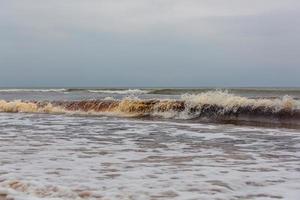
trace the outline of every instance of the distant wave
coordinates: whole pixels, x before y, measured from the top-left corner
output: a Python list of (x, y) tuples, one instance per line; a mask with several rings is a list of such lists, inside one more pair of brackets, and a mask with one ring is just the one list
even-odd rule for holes
[(159, 89), (152, 89), (149, 93), (151, 94), (180, 95), (188, 93), (191, 94), (198, 94), (211, 91), (214, 90), (224, 90), (239, 94), (247, 94), (268, 95), (274, 95), (274, 96), (286, 94), (290, 94), (299, 96), (300, 94), (300, 88), (225, 88), (221, 89), (213, 88), (163, 88)]
[(133, 89), (121, 90), (109, 90), (107, 89), (103, 90), (97, 89), (99, 90), (87, 90), (88, 92), (97, 93), (115, 94), (146, 94), (150, 92), (146, 90), (137, 89)]
[[(42, 92), (71, 93), (91, 93), (108, 94), (131, 95), (139, 95), (143, 94), (156, 95), (177, 95), (177, 96), (185, 94), (199, 94), (207, 92), (214, 90), (216, 91), (219, 89), (213, 88), (143, 88), (134, 88), (130, 89), (126, 88), (0, 88), (0, 93), (20, 93), (24, 92), (28, 93), (33, 92)], [(235, 94), (238, 94), (243, 96), (260, 97), (276, 98), (283, 95), (288, 94), (296, 98), (300, 99), (300, 88), (228, 88), (223, 90), (225, 90)]]
[(27, 88), (29, 89), (23, 88), (25, 89), (16, 88), (18, 89), (0, 89), (0, 92), (67, 92), (67, 89), (62, 88), (56, 89), (31, 89)]
[(178, 100), (173, 99), (165, 100), (158, 99), (146, 100), (135, 98), (125, 98), (121, 100), (106, 99), (104, 100), (68, 101), (38, 102), (26, 102), (18, 100), (14, 101), (0, 101), (0, 112), (15, 112), (38, 113), (65, 113), (94, 114), (136, 117), (155, 117), (186, 120), (191, 119), (207, 119), (215, 121), (242, 121), (264, 123), (284, 124), (293, 125), (300, 125), (300, 101), (287, 96), (280, 99), (252, 99), (231, 94), (227, 92), (215, 91), (203, 93), (196, 95), (184, 95)]
[(136, 94), (146, 94), (150, 92), (149, 90), (135, 89), (89, 89), (73, 88), (67, 89), (63, 88), (57, 89), (30, 89), (23, 88), (25, 89), (0, 89), (0, 92), (12, 93), (23, 92), (60, 92), (64, 93), (77, 92), (87, 92), (94, 93), (113, 94), (125, 94), (123, 95), (129, 94), (127, 95)]

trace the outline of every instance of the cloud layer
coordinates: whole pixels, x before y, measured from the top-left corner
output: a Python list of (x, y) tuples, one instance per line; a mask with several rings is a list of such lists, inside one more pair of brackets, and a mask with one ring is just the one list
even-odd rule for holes
[[(242, 86), (247, 85), (300, 86), (300, 81), (295, 74), (300, 73), (300, 59), (297, 52), (300, 52), (300, 2), (296, 0), (229, 0), (225, 1), (219, 0), (105, 0), (53, 0), (49, 1), (31, 0), (24, 1), (18, 0), (10, 0), (0, 2), (0, 67), (1, 71), (0, 80), (0, 86), (62, 86), (66, 85), (85, 86), (177, 86), (229, 85)], [(20, 71), (26, 71), (21, 75), (15, 74)]]

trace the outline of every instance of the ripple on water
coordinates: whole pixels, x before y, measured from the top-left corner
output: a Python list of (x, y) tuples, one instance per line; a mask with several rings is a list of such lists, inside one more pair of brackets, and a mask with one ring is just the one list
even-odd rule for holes
[(0, 114), (0, 200), (23, 200), (62, 199), (66, 200), (95, 199), (223, 199), (296, 199), (300, 196), (300, 169), (300, 138), (299, 131), (293, 130), (206, 124), (136, 120), (105, 117), (89, 117), (50, 115), (28, 114)]

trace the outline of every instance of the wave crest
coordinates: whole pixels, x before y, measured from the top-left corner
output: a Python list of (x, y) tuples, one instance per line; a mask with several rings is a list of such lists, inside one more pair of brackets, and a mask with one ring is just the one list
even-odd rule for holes
[(107, 90), (103, 90), (97, 89), (99, 90), (87, 90), (88, 92), (95, 93), (113, 94), (121, 94), (125, 95), (126, 94), (130, 95), (145, 94), (149, 93), (149, 91), (139, 89), (135, 89), (121, 90), (111, 90), (105, 89)]
[(212, 119), (222, 121), (227, 121), (234, 120), (239, 121), (243, 120), (260, 122), (265, 121), (272, 123), (286, 123), (291, 124), (295, 123), (300, 124), (300, 101), (288, 96), (278, 99), (252, 99), (231, 94), (227, 92), (218, 91), (202, 93), (197, 95), (193, 94), (188, 94), (184, 95), (178, 100), (173, 99), (163, 100), (159, 99), (145, 100), (134, 98), (125, 98), (122, 100), (106, 99), (102, 100), (68, 101), (38, 102), (8, 101), (0, 100), (0, 112), (12, 112), (65, 113), (98, 114), (105, 114), (121, 116), (146, 116), (181, 119)]
[(186, 104), (192, 107), (194, 106), (199, 107), (206, 105), (217, 106), (222, 107), (224, 111), (236, 111), (240, 108), (245, 107), (250, 107), (253, 109), (261, 108), (272, 109), (274, 113), (282, 110), (288, 110), (292, 111), (300, 108), (300, 102), (287, 95), (280, 99), (252, 99), (231, 94), (226, 91), (220, 91), (209, 92), (203, 93), (196, 95), (192, 94), (188, 94), (182, 95), (182, 100), (186, 102)]

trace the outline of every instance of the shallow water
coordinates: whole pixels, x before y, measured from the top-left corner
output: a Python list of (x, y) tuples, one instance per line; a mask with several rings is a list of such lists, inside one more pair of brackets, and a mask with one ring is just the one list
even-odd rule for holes
[(279, 129), (213, 124), (191, 123), (175, 121), (161, 121), (124, 118), (40, 114), (10, 113), (0, 113), (0, 199), (5, 197), (17, 200), (36, 200), (49, 199), (53, 200), (96, 199), (206, 199), (298, 199), (300, 195), (300, 137), (299, 130), (285, 129)]
[[(142, 200), (175, 199), (179, 200), (224, 199), (300, 199), (300, 129), (285, 129), (275, 123), (266, 124), (254, 115), (256, 122), (253, 126), (223, 124), (205, 123), (197, 118), (191, 120), (188, 112), (170, 112), (156, 113), (154, 108), (144, 110), (140, 103), (125, 105), (125, 109), (116, 111), (146, 111), (151, 117), (138, 118), (126, 117), (121, 113), (116, 112), (112, 115), (103, 113), (91, 114), (86, 104), (76, 107), (70, 101), (100, 100), (107, 98), (117, 100), (123, 99), (129, 95), (131, 99), (155, 99), (159, 101), (166, 99), (179, 100), (182, 93), (198, 93), (208, 89), (133, 89), (91, 89), (0, 89), (1, 110), (0, 115), (0, 200), (121, 200), (125, 199)], [(210, 93), (212, 98), (202, 98), (207, 96), (189, 96), (196, 100), (185, 102), (185, 106), (195, 105), (212, 102), (231, 109), (235, 112), (236, 106), (270, 102), (271, 108), (290, 109), (292, 118), (299, 109), (300, 89), (254, 89), (233, 89), (232, 91), (240, 96), (229, 96), (225, 93)], [(49, 114), (48, 110), (40, 109), (33, 104), (23, 104), (24, 101), (64, 101), (72, 106), (63, 108), (61, 114)], [(70, 112), (65, 108), (76, 108), (79, 112)], [(292, 97), (280, 101), (286, 93)], [(258, 98), (269, 97), (266, 101)], [(293, 118), (295, 122), (299, 122), (299, 118)]]

